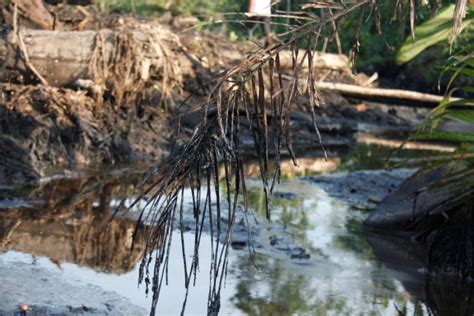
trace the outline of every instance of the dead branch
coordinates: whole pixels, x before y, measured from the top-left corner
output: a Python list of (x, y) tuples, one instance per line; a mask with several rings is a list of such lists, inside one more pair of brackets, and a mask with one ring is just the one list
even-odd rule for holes
[[(422, 93), (414, 91), (395, 89), (373, 88), (341, 83), (329, 82), (317, 82), (316, 87), (321, 90), (329, 90), (338, 92), (344, 95), (360, 98), (377, 99), (388, 101), (391, 99), (416, 102), (418, 104), (427, 104), (431, 107), (443, 101), (444, 96)], [(456, 101), (461, 100), (458, 98), (450, 98), (450, 101)], [(466, 104), (466, 106), (471, 107), (474, 105), (470, 104)]]

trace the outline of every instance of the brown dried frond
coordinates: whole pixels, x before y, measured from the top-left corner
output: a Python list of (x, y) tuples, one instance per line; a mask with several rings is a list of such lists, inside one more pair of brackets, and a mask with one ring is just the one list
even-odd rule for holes
[[(137, 201), (145, 195), (151, 197), (141, 212), (138, 225), (145, 225), (147, 244), (140, 270), (140, 280), (151, 286), (153, 293), (152, 315), (154, 314), (161, 286), (167, 279), (167, 263), (174, 225), (183, 226), (183, 199), (185, 187), (191, 191), (195, 228), (195, 236), (193, 257), (190, 266), (186, 261), (183, 233), (181, 228), (181, 238), (185, 276), (185, 287), (187, 291), (195, 280), (199, 262), (199, 246), (204, 225), (209, 224), (212, 244), (211, 284), (209, 294), (208, 312), (213, 313), (219, 310), (220, 291), (227, 267), (227, 256), (237, 214), (243, 214), (244, 220), (248, 221), (247, 194), (242, 147), (242, 131), (248, 128), (252, 135), (255, 156), (258, 162), (265, 196), (266, 214), (270, 219), (270, 198), (274, 185), (280, 180), (280, 159), (284, 148), (297, 164), (292, 144), (290, 115), (293, 111), (292, 107), (297, 95), (304, 93), (310, 99), (308, 109), (313, 119), (315, 134), (314, 142), (322, 144), (314, 108), (318, 106), (320, 101), (313, 74), (313, 51), (323, 26), (327, 25), (331, 28), (333, 22), (355, 10), (371, 5), (371, 0), (357, 2), (322, 19), (305, 17), (302, 24), (291, 29), (287, 40), (259, 50), (251, 54), (241, 64), (231, 68), (218, 78), (206, 101), (197, 108), (190, 109), (194, 113), (199, 112), (202, 116), (201, 124), (197, 125), (188, 140), (157, 168), (151, 170), (142, 185), (142, 194)], [(283, 50), (291, 50), (291, 79), (284, 82), (280, 56)], [(299, 91), (300, 76), (305, 62), (308, 66), (306, 91)], [(304, 38), (309, 45), (301, 55), (296, 42)], [(225, 171), (223, 179), (219, 176), (219, 165)], [(226, 210), (227, 221), (223, 221), (223, 206)], [(149, 269), (153, 258), (155, 262), (152, 274)], [(221, 180), (224, 188), (222, 193), (219, 187)], [(243, 207), (239, 201), (243, 197)], [(242, 213), (237, 213), (237, 209), (242, 209)]]
[(467, 11), (467, 0), (457, 0), (453, 16), (453, 25), (451, 31), (450, 42), (451, 46), (455, 40), (460, 33), (462, 29), (463, 23), (463, 19), (465, 18)]

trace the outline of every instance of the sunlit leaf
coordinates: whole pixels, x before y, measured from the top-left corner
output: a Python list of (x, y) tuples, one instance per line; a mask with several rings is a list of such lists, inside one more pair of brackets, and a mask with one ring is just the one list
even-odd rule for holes
[[(413, 40), (411, 36), (406, 39), (400, 48), (396, 56), (396, 64), (402, 64), (408, 62), (424, 50), (433, 45), (448, 40), (451, 30), (455, 5), (452, 4), (440, 10), (434, 17), (415, 28), (415, 40)], [(465, 19), (462, 24), (465, 27), (472, 23), (472, 19)]]

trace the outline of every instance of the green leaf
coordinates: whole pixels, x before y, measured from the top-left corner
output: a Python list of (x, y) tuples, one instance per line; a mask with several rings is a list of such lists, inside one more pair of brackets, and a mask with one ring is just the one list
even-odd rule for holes
[[(455, 5), (451, 4), (440, 10), (434, 17), (423, 23), (415, 28), (415, 42), (411, 37), (407, 37), (397, 53), (395, 60), (397, 64), (403, 64), (411, 60), (427, 48), (443, 41), (447, 41), (450, 35)], [(473, 20), (467, 17), (463, 22), (463, 27), (468, 26)]]
[(474, 99), (472, 98), (463, 98), (465, 99), (460, 99), (452, 101), (450, 101), (444, 104), (445, 107), (447, 108), (451, 106), (461, 106), (465, 105), (474, 104)]
[(464, 63), (472, 67), (474, 67), (474, 57), (469, 57), (471, 58), (468, 58), (462, 61)]
[(469, 68), (465, 67), (466, 68), (463, 68), (459, 71), (462, 73), (469, 76), (474, 76), (474, 69)]
[(467, 109), (465, 110), (449, 110), (447, 114), (447, 116), (457, 120), (469, 123), (474, 125), (474, 110), (471, 110)]
[(455, 132), (451, 132), (434, 130), (435, 131), (422, 131), (417, 133), (416, 138), (419, 139), (442, 140), (456, 142), (465, 142), (474, 143), (474, 133)]
[(422, 124), (421, 129), (425, 129), (427, 126), (431, 126), (431, 128), (436, 128), (441, 120), (446, 116), (449, 115), (453, 118), (463, 121), (469, 122), (471, 116), (474, 116), (474, 109), (451, 109), (450, 106), (464, 106), (474, 104), (474, 99), (469, 99), (469, 98), (450, 101), (449, 96), (445, 96), (438, 106), (431, 111), (426, 118)]

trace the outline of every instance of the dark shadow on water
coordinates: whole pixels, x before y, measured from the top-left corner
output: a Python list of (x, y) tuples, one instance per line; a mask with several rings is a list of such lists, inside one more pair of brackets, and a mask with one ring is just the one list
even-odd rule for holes
[[(472, 248), (467, 246), (467, 242), (472, 244), (473, 238), (472, 232), (462, 235), (454, 231), (448, 232), (443, 230), (443, 234), (437, 233), (429, 243), (416, 242), (404, 239), (384, 236), (376, 234), (366, 234), (367, 239), (376, 257), (387, 266), (395, 278), (399, 280), (410, 294), (425, 304), (431, 314), (443, 316), (458, 315), (474, 315), (474, 283), (472, 279)], [(466, 230), (458, 227), (452, 227), (458, 232), (466, 232)], [(452, 249), (453, 241), (460, 246)], [(452, 240), (447, 241), (445, 236), (451, 236)]]

